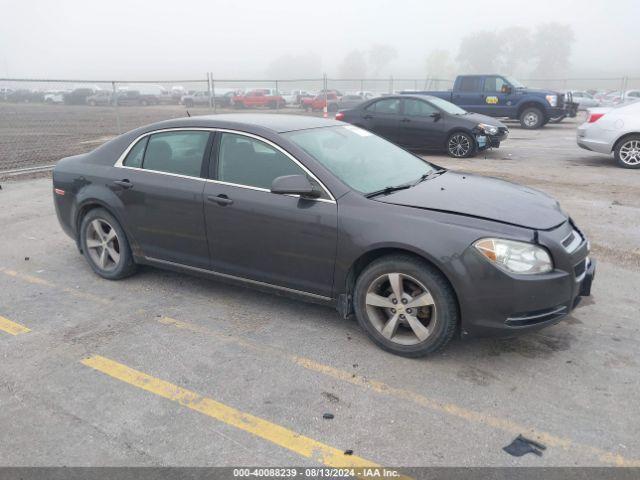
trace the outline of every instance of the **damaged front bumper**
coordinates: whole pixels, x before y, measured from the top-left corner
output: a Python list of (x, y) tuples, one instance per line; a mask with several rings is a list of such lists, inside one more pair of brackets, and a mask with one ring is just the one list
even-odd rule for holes
[(505, 140), (508, 137), (509, 131), (507, 127), (498, 127), (498, 133), (494, 135), (490, 135), (484, 132), (479, 132), (475, 135), (478, 148), (479, 151), (485, 150), (489, 148), (499, 148), (501, 142)]

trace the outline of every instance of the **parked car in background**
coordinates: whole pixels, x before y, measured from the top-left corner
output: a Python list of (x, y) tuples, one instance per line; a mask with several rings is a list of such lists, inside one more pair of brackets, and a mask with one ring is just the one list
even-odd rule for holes
[[(336, 105), (336, 109), (330, 107), (329, 111), (336, 111), (346, 109), (350, 109), (355, 107), (367, 99), (360, 95), (356, 94), (346, 94), (337, 100)], [(332, 107), (332, 105), (329, 106)]]
[[(183, 96), (179, 102), (189, 109), (196, 106), (209, 106), (210, 102), (209, 97), (209, 91), (196, 91)], [(231, 102), (236, 92), (229, 90), (216, 90), (211, 99), (211, 104), (222, 107), (227, 107), (231, 106)]]
[(171, 97), (172, 103), (178, 104), (181, 103), (181, 100), (184, 96), (188, 94), (187, 90), (182, 86), (177, 85), (179, 86), (172, 86), (169, 94)]
[[(542, 192), (501, 180), (445, 170), (363, 129), (331, 120), (298, 115), (235, 114), (168, 120), (127, 132), (91, 152), (59, 160), (53, 172), (54, 202), (58, 220), (95, 273), (105, 279), (118, 280), (134, 274), (140, 264), (210, 276), (237, 286), (251, 286), (335, 307), (343, 319), (354, 313), (364, 332), (381, 348), (406, 357), (419, 357), (441, 349), (455, 336), (512, 336), (556, 324), (572, 312), (582, 296), (590, 295), (596, 264), (589, 256), (589, 243), (555, 199)], [(241, 294), (228, 299), (242, 304)]]
[(86, 103), (90, 106), (104, 106), (113, 104), (113, 95), (111, 91), (105, 90), (100, 90), (86, 98)]
[(313, 94), (304, 90), (294, 90), (290, 92), (282, 95), (284, 100), (287, 105), (300, 105), (303, 98), (310, 98), (314, 96)]
[(233, 106), (237, 108), (257, 108), (266, 107), (274, 109), (277, 108), (283, 108), (285, 105), (285, 100), (276, 89), (262, 88), (260, 89), (254, 89), (242, 94), (236, 94), (233, 98)]
[(116, 95), (116, 101), (115, 103), (119, 106), (139, 106), (158, 105), (158, 100), (156, 94), (144, 94), (137, 90), (119, 90)]
[(577, 145), (587, 150), (609, 155), (613, 154), (619, 166), (625, 168), (636, 169), (640, 168), (640, 100), (611, 108), (594, 108), (589, 110), (589, 118), (577, 130)]
[(60, 104), (64, 103), (64, 96), (67, 91), (48, 91), (44, 92), (43, 101), (48, 104)]
[(14, 89), (7, 87), (4, 87), (0, 88), (0, 100), (5, 101), (9, 100), (8, 99), (8, 97), (14, 90)]
[(320, 111), (324, 109), (326, 104), (328, 112), (338, 112), (338, 105), (339, 97), (336, 91), (329, 91), (326, 93), (320, 93), (312, 98), (306, 98), (302, 100), (301, 107), (306, 111)]
[(362, 97), (363, 100), (368, 100), (377, 97), (377, 95), (370, 91), (357, 91), (353, 94)]
[(352, 109), (339, 112), (335, 119), (347, 122), (372, 132), (408, 149), (419, 150), (446, 151), (451, 157), (464, 158), (473, 156), (479, 151), (492, 147), (497, 148), (508, 135), (508, 128), (498, 120), (481, 114), (470, 113), (459, 107), (438, 97), (422, 95), (404, 95), (388, 96), (367, 101)]
[(91, 87), (79, 87), (81, 88), (76, 88), (71, 91), (64, 94), (64, 103), (68, 105), (87, 105), (87, 98), (95, 94), (99, 90)]
[(44, 98), (44, 94), (42, 92), (34, 91), (27, 89), (19, 89), (12, 91), (6, 95), (7, 102), (20, 103), (34, 103), (43, 102)]
[(625, 103), (636, 101), (640, 99), (640, 90), (627, 90), (623, 92), (621, 91), (616, 91), (608, 93), (607, 95), (603, 97), (602, 106), (613, 106)]
[(555, 91), (534, 89), (528, 88), (512, 77), (494, 74), (488, 75), (459, 75), (456, 79), (452, 90), (442, 91), (407, 92), (436, 96), (455, 104), (468, 111), (488, 115), (494, 117), (504, 117), (518, 119), (522, 127), (526, 129), (536, 129), (542, 127), (552, 119), (576, 114), (567, 111), (563, 94)]
[(572, 90), (565, 93), (565, 101), (567, 101), (567, 98), (570, 94), (572, 101), (578, 104), (578, 110), (584, 111), (590, 108), (599, 107), (600, 105), (600, 101), (596, 99), (593, 95), (585, 91)]

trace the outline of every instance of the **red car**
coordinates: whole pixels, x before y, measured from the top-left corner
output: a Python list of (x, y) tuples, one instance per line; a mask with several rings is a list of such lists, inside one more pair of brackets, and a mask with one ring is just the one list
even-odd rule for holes
[[(301, 105), (305, 110), (318, 111), (323, 110), (325, 106), (325, 93), (321, 93), (312, 98), (306, 98), (302, 99)], [(337, 110), (337, 103), (339, 99), (337, 93), (333, 92), (328, 92), (326, 95), (327, 111), (333, 111)]]
[(237, 108), (248, 108), (267, 107), (275, 109), (276, 108), (281, 108), (285, 106), (285, 100), (276, 89), (254, 89), (243, 94), (235, 95), (232, 100), (233, 105)]

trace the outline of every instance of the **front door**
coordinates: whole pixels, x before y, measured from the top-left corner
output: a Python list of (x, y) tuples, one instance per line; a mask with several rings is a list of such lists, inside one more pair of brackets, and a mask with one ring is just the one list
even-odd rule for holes
[(486, 76), (484, 80), (483, 91), (483, 97), (484, 101), (482, 107), (476, 111), (480, 113), (497, 117), (507, 116), (510, 108), (510, 95), (509, 91), (512, 87), (503, 77), (497, 76)]
[(308, 174), (305, 170), (275, 145), (248, 135), (221, 132), (214, 147), (218, 154), (212, 165), (211, 177), (213, 181), (207, 182), (204, 193), (207, 231), (211, 256), (211, 269), (221, 273), (323, 296), (330, 297), (332, 293), (337, 236), (337, 204), (328, 198), (310, 199), (270, 193), (270, 187), (274, 178), (285, 175)]
[(388, 98), (375, 101), (362, 110), (362, 116), (360, 125), (366, 129), (395, 143), (400, 141), (399, 123), (400, 105), (400, 99), (394, 98)]
[(409, 148), (421, 148), (439, 150), (444, 147), (446, 138), (445, 119), (439, 110), (434, 106), (426, 101), (408, 98), (403, 100), (402, 113), (400, 120), (401, 139), (400, 144)]
[(141, 254), (147, 257), (204, 268), (209, 266), (209, 256), (203, 212), (203, 192), (206, 181), (201, 176), (202, 165), (209, 142), (210, 133), (206, 131), (176, 131), (158, 133), (142, 138), (129, 152), (123, 163), (123, 168), (114, 168), (112, 188), (123, 204), (121, 212), (136, 242), (142, 250)]

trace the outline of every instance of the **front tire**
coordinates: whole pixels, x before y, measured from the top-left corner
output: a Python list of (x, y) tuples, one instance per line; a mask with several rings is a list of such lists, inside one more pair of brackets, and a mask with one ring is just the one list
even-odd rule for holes
[(519, 118), (522, 128), (527, 129), (537, 129), (542, 127), (545, 122), (545, 118), (543, 112), (539, 108), (535, 107), (530, 107), (523, 110)]
[(623, 168), (634, 169), (640, 168), (640, 135), (632, 135), (615, 144), (614, 152), (615, 158), (619, 166)]
[(468, 158), (474, 156), (477, 150), (477, 146), (474, 138), (470, 134), (463, 132), (454, 132), (449, 137), (446, 144), (448, 155), (455, 158)]
[(371, 263), (360, 275), (357, 280), (354, 295), (354, 306), (357, 320), (362, 328), (379, 347), (394, 354), (407, 357), (419, 357), (433, 353), (442, 348), (451, 340), (456, 330), (459, 319), (458, 305), (452, 288), (443, 275), (435, 268), (423, 261), (410, 255), (399, 254), (382, 257)]
[(122, 279), (135, 273), (137, 266), (134, 262), (130, 247), (123, 229), (113, 215), (102, 208), (97, 208), (89, 211), (82, 220), (80, 228), (80, 240), (83, 254), (94, 272), (105, 279), (114, 280)]

